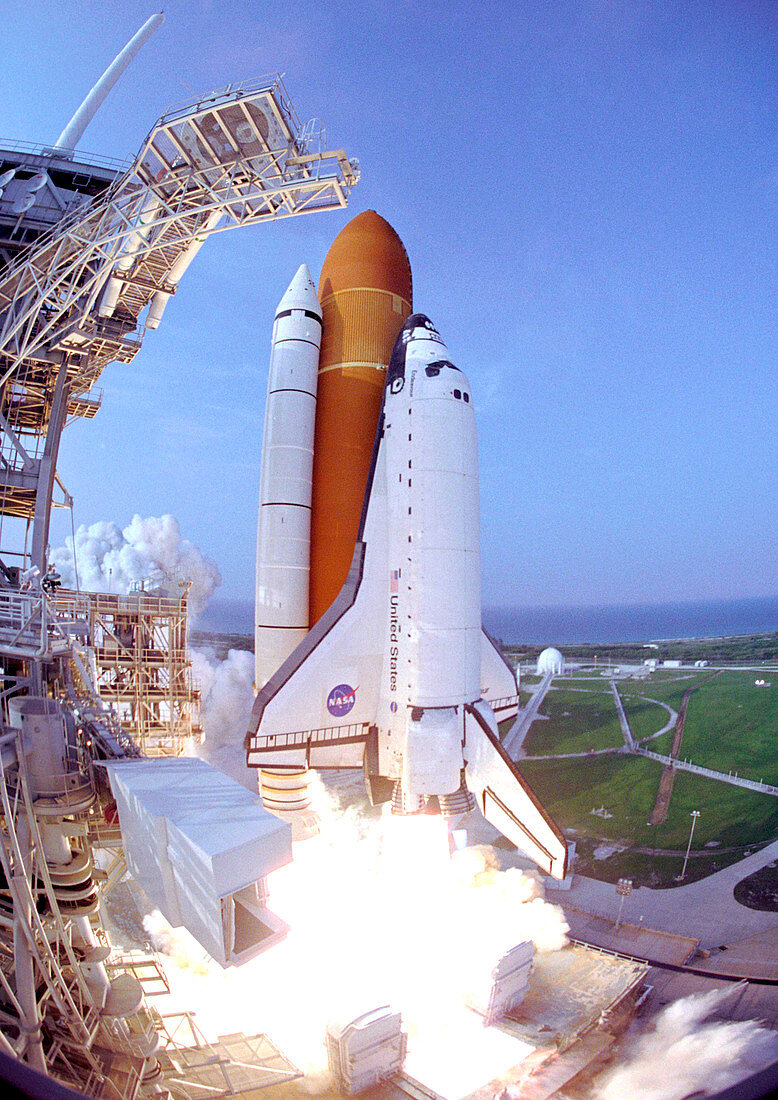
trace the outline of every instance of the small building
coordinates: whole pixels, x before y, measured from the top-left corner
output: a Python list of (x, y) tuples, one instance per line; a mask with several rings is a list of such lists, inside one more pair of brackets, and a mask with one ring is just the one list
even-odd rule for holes
[(680, 660), (672, 659), (665, 659), (662, 663), (663, 668), (682, 668), (682, 663)]
[(536, 670), (537, 675), (544, 676), (548, 674), (555, 675), (562, 675), (564, 672), (564, 660), (563, 656), (559, 650), (552, 647), (548, 647), (542, 651), (538, 658)]
[(704, 668), (708, 666), (708, 660), (697, 660), (693, 663), (695, 668)]

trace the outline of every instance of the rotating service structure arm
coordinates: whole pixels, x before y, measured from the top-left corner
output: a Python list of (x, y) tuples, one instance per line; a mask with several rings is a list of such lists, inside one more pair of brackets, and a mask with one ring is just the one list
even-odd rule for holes
[[(104, 873), (93, 865), (92, 850), (121, 851), (120, 832), (101, 811), (111, 809), (110, 789), (99, 761), (140, 755), (119, 718), (102, 700), (88, 655), (92, 636), (79, 592), (61, 609), (45, 576), (50, 513), (57, 484), (67, 506), (71, 501), (56, 473), (60, 436), (69, 418), (94, 416), (100, 404), (94, 385), (109, 362), (130, 362), (140, 349), (145, 330), (156, 328), (184, 273), (206, 239), (217, 231), (345, 206), (359, 170), (342, 150), (319, 151), (308, 144), (278, 76), (234, 87), (163, 114), (128, 168), (95, 168), (68, 148), (36, 149), (34, 166), (49, 201), (19, 205), (14, 194), (0, 195), (0, 229), (8, 246), (0, 255), (0, 660), (3, 666), (0, 775), (0, 1049), (94, 1095), (116, 1095), (131, 1100), (154, 1091), (167, 1071), (160, 1050), (162, 1022), (144, 1006), (141, 984), (111, 956), (100, 912)], [(246, 951), (243, 935), (253, 913), (263, 929), (264, 883), (239, 881), (219, 902), (231, 916), (229, 949)], [(29, 172), (27, 152), (8, 152), (14, 163), (2, 185), (16, 186), (16, 172)], [(21, 522), (23, 540), (6, 547), (5, 518)], [(121, 1084), (115, 1085), (117, 1059), (124, 1059)], [(124, 865), (115, 856), (111, 882)]]
[[(182, 256), (202, 237), (225, 229), (344, 206), (358, 173), (343, 151), (308, 153), (296, 137), (296, 126), (278, 77), (273, 82), (199, 101), (190, 108), (163, 116), (149, 134), (133, 164), (99, 200), (68, 216), (9, 268), (0, 282), (0, 354), (6, 357), (2, 381), (11, 376), (21, 358), (40, 352), (74, 354), (81, 362), (71, 367), (71, 385), (88, 388), (109, 360), (130, 360), (140, 347), (139, 315), (158, 293), (174, 293), (176, 269)], [(124, 284), (112, 313), (118, 318), (114, 329), (102, 323), (95, 302), (111, 274)], [(128, 271), (125, 263), (128, 249), (135, 259)], [(84, 354), (89, 353), (89, 366), (83, 370)], [(151, 207), (155, 214), (149, 222), (145, 220)]]
[(299, 124), (278, 76), (249, 85), (235, 87), (167, 113), (155, 124), (130, 167), (101, 195), (75, 209), (18, 256), (0, 277), (0, 432), (3, 499), (0, 512), (38, 522), (50, 508), (57, 439), (47, 441), (48, 465), (36, 449), (51, 426), (58, 440), (64, 409), (72, 415), (94, 414), (93, 403), (84, 398), (110, 361), (130, 362), (140, 348), (145, 328), (155, 328), (183, 273), (208, 235), (227, 229), (345, 206), (359, 170), (343, 151), (311, 151), (299, 135)]

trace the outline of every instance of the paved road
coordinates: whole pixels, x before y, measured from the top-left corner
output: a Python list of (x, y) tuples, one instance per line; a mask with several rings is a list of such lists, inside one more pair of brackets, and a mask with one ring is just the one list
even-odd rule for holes
[(618, 715), (625, 746), (626, 750), (634, 750), (635, 746), (635, 741), (628, 722), (622, 701), (617, 688), (615, 680), (611, 680), (611, 688)]
[[(588, 758), (596, 755), (611, 754), (623, 754), (629, 751), (623, 746), (614, 746), (601, 749), (594, 749), (578, 752), (559, 754), (549, 754), (535, 755), (521, 754), (521, 759), (526, 760), (542, 760), (555, 759)], [(513, 758), (517, 759), (520, 757), (516, 756)]]
[(674, 709), (667, 704), (659, 700), (652, 699), (648, 697), (641, 697), (647, 702), (654, 703), (668, 711), (669, 718), (666, 724), (660, 729), (642, 740), (646, 741), (651, 740), (674, 728), (677, 722), (678, 714)]
[[(711, 948), (771, 929), (778, 929), (778, 914), (751, 910), (735, 901), (733, 891), (737, 883), (760, 868), (778, 858), (778, 840), (753, 855), (698, 882), (672, 889), (658, 890), (640, 887), (625, 901), (622, 919), (636, 925), (642, 916), (644, 925), (655, 929), (698, 938), (704, 947)], [(575, 875), (570, 891), (556, 891), (547, 887), (547, 898), (563, 907), (566, 903), (595, 914), (614, 918), (618, 903), (614, 885)]]
[(514, 725), (508, 733), (503, 743), (505, 749), (513, 759), (518, 759), (523, 756), (522, 745), (525, 737), (551, 684), (554, 675), (547, 673), (537, 686), (526, 708), (520, 711)]

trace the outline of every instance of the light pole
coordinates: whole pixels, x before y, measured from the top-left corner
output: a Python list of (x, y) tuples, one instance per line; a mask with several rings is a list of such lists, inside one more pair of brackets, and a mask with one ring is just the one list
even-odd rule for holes
[(619, 898), (619, 907), (614, 931), (618, 933), (620, 926), (621, 916), (625, 898), (631, 895), (633, 884), (632, 880), (627, 878), (620, 878), (616, 886), (616, 891)]
[(686, 870), (690, 852), (694, 830), (697, 818), (700, 816), (700, 811), (695, 810), (691, 812), (692, 821), (688, 843), (681, 874), (680, 875), (678, 880), (681, 881), (685, 878)]

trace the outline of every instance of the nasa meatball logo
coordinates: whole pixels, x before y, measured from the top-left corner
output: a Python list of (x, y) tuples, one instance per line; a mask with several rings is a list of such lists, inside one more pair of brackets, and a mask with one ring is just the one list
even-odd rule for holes
[(355, 701), (356, 689), (347, 684), (339, 684), (332, 689), (329, 694), (327, 700), (327, 710), (335, 717), (342, 717), (348, 714), (353, 708)]

